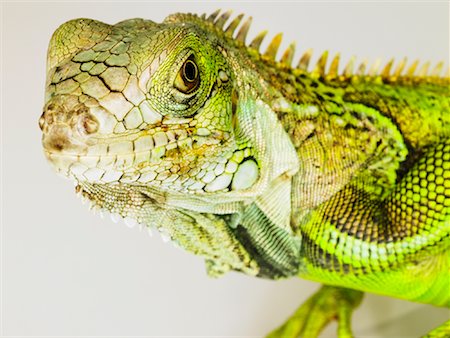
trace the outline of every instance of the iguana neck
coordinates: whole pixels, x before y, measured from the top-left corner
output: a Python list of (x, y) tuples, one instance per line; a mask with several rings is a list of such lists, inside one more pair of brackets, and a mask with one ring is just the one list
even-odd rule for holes
[[(421, 79), (417, 77), (404, 77), (394, 80), (384, 79), (380, 76), (342, 76), (330, 77), (314, 72), (308, 72), (291, 68), (255, 53), (249, 53), (249, 63), (257, 64), (258, 73), (254, 82), (258, 97), (267, 103), (276, 114), (297, 152), (300, 166), (299, 171), (293, 179), (293, 195), (292, 199), (294, 224), (298, 224), (298, 217), (304, 216), (310, 210), (329, 198), (350, 182), (367, 192), (382, 197), (391, 191), (397, 180), (427, 145), (432, 144), (442, 135), (450, 130), (449, 105), (449, 95), (441, 95), (448, 91), (448, 79), (444, 78)], [(302, 215), (295, 215), (296, 210), (303, 210)], [(423, 118), (432, 114), (432, 118)]]

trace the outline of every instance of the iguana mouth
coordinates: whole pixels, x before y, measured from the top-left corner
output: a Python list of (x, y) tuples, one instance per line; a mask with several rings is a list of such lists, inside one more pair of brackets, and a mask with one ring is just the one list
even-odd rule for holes
[[(223, 190), (240, 190), (250, 188), (258, 179), (260, 174), (257, 162), (252, 156), (251, 150), (247, 148), (230, 154), (228, 158), (223, 159), (218, 163), (205, 163), (198, 171), (193, 164), (187, 168), (185, 163), (179, 163), (174, 165), (173, 161), (165, 159), (166, 154), (170, 155), (170, 151), (177, 152), (182, 147), (189, 147), (193, 150), (197, 149), (197, 142), (192, 143), (192, 139), (188, 138), (173, 144), (175, 147), (161, 146), (151, 148), (137, 152), (118, 155), (84, 155), (68, 154), (46, 151), (46, 156), (59, 172), (70, 178), (80, 182), (88, 182), (104, 184), (114, 183), (135, 184), (144, 184), (149, 183), (153, 185), (170, 187), (192, 192), (199, 191), (213, 192)], [(164, 168), (165, 161), (167, 169), (163, 171), (158, 168)]]
[[(197, 127), (187, 124), (179, 125), (168, 119), (166, 124), (161, 124), (152, 128), (118, 134), (111, 137), (97, 133), (98, 125), (85, 109), (79, 114), (80, 109), (71, 114), (64, 113), (60, 118), (56, 105), (50, 105), (40, 122), (41, 128), (45, 130), (43, 143), (46, 156), (56, 171), (78, 182), (88, 182), (104, 184), (114, 183), (135, 184), (149, 184), (192, 193), (197, 192), (212, 192), (249, 189), (258, 179), (260, 174), (258, 164), (254, 157), (253, 150), (245, 145), (235, 149), (230, 142), (231, 135), (227, 132), (218, 130), (211, 131), (204, 127)], [(219, 158), (214, 158), (214, 147), (230, 148)], [(91, 133), (86, 133), (85, 128), (96, 129)], [(82, 124), (80, 132), (80, 119)]]
[[(191, 118), (165, 118), (157, 124), (138, 130), (130, 130), (118, 133), (106, 134), (101, 132), (105, 119), (98, 118), (84, 105), (78, 105), (69, 111), (64, 105), (59, 103), (63, 97), (54, 97), (47, 105), (39, 122), (40, 128), (44, 131), (42, 140), (46, 156), (58, 172), (77, 181), (95, 182), (104, 184), (116, 182), (142, 184), (152, 182), (153, 184), (169, 186), (178, 180), (178, 190), (186, 189), (194, 191), (204, 187), (222, 173), (225, 169), (215, 170), (213, 176), (205, 174), (206, 182), (196, 182), (195, 176), (200, 172), (193, 172), (196, 164), (203, 162), (208, 164), (208, 169), (212, 165), (209, 160), (213, 159), (210, 147), (227, 144), (230, 139), (230, 133), (218, 130), (210, 130), (206, 127), (196, 126)], [(227, 166), (231, 170), (236, 170), (239, 162)], [(213, 164), (225, 167), (224, 164), (213, 163)], [(239, 155), (238, 159), (243, 160), (243, 156)], [(229, 152), (229, 159), (234, 155)], [(191, 154), (186, 159), (185, 153)], [(248, 149), (246, 154), (250, 155)]]

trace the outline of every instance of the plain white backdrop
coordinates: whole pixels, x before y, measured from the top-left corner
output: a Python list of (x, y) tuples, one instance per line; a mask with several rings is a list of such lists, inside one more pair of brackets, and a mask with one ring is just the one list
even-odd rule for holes
[[(217, 8), (233, 9), (235, 14), (244, 13), (253, 16), (252, 38), (262, 29), (268, 29), (271, 37), (278, 32), (284, 32), (283, 48), (292, 40), (297, 40), (298, 56), (310, 46), (316, 51), (314, 61), (325, 48), (333, 54), (339, 51), (345, 61), (353, 55), (373, 61), (378, 57), (400, 59), (405, 56), (436, 62), (449, 59), (449, 2), (310, 2), (262, 3), (241, 1), (224, 3), (184, 2), (125, 3), (103, 2), (2, 2), (2, 102), (2, 155), (2, 297), (1, 308), (3, 336), (84, 337), (181, 336), (204, 337), (223, 336), (260, 337), (285, 320), (319, 285), (298, 279), (274, 282), (231, 273), (217, 280), (207, 278), (202, 260), (161, 241), (159, 234), (150, 239), (147, 234), (92, 214), (76, 197), (71, 183), (55, 175), (45, 161), (41, 150), (38, 120), (43, 105), (46, 50), (52, 32), (65, 21), (79, 17), (87, 17), (111, 23), (134, 17), (142, 17), (159, 22), (171, 12), (210, 13)], [(352, 319), (357, 337), (418, 337), (450, 317), (448, 310), (367, 294), (365, 300)], [(333, 324), (324, 333), (323, 337), (334, 337), (336, 328)]]

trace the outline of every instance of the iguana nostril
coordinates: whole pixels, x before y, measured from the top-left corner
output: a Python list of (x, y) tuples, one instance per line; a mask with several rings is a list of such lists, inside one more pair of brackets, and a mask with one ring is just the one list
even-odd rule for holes
[(99, 125), (97, 119), (93, 116), (89, 114), (84, 114), (79, 117), (78, 124), (78, 129), (81, 135), (87, 135), (92, 134), (98, 131)]
[(71, 136), (70, 130), (67, 126), (63, 125), (55, 125), (49, 129), (49, 134), (44, 137), (43, 142), (45, 148), (50, 151), (55, 151), (59, 152), (71, 148), (72, 145), (70, 140)]

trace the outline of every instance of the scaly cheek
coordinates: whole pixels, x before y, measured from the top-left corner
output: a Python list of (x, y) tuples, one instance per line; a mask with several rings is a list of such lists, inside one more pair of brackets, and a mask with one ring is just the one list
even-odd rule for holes
[(166, 180), (162, 181), (160, 185), (181, 191), (200, 194), (204, 193), (221, 192), (225, 192), (235, 190), (244, 190), (253, 186), (257, 181), (260, 176), (260, 169), (256, 161), (250, 148), (245, 149), (225, 151), (218, 157), (211, 154), (207, 156), (194, 157), (192, 154), (183, 156), (184, 161), (180, 162), (180, 165), (172, 165), (169, 169), (171, 173), (177, 173), (179, 176), (174, 180), (172, 175)]

